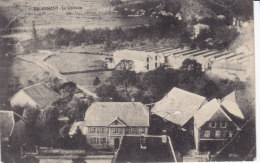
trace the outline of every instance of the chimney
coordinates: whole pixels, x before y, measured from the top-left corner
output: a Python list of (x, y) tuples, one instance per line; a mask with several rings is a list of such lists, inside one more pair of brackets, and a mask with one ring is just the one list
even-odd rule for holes
[(146, 139), (144, 135), (142, 135), (140, 139), (140, 149), (144, 150), (145, 148), (146, 150)]
[(162, 130), (162, 143), (165, 143), (163, 144), (167, 143), (167, 137), (166, 130)]

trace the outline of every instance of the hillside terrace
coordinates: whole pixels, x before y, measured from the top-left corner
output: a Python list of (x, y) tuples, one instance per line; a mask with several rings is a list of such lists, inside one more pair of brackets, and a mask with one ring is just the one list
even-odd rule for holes
[(177, 57), (183, 56), (188, 57), (194, 57), (195, 60), (198, 57), (202, 56), (205, 58), (209, 59), (213, 58), (217, 61), (219, 61), (225, 59), (227, 62), (237, 60), (237, 61), (249, 56), (251, 56), (243, 53), (230, 52), (226, 51), (220, 51), (208, 49), (199, 49), (181, 48), (179, 47), (175, 48), (167, 46), (162, 46), (157, 45), (153, 46), (142, 46), (131, 48), (128, 50), (143, 51), (148, 52), (152, 52), (156, 53), (165, 57), (172, 55), (176, 56)]

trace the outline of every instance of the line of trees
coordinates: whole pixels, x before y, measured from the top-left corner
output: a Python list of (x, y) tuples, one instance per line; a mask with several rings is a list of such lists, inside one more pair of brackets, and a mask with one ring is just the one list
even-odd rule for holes
[[(124, 29), (120, 27), (112, 29), (107, 28), (103, 29), (87, 30), (83, 28), (81, 31), (77, 32), (61, 28), (55, 31), (56, 32), (49, 33), (40, 40), (41, 48), (45, 49), (56, 48), (71, 46), (82, 46), (96, 44), (103, 44), (104, 49), (108, 51), (124, 48), (131, 46), (141, 46), (149, 44), (160, 44), (163, 40), (162, 45), (175, 47), (182, 46), (189, 46), (193, 48), (197, 47), (199, 48), (222, 49), (226, 48), (236, 39), (239, 34), (238, 30), (235, 27), (231, 28), (230, 25), (225, 22), (227, 20), (220, 20), (213, 17), (207, 17), (189, 24), (183, 21), (171, 21), (172, 18), (159, 18), (159, 20), (156, 24), (151, 24), (148, 26), (143, 25), (143, 26), (132, 28), (126, 28)], [(197, 38), (195, 39), (192, 38), (194, 30), (192, 27), (197, 24), (204, 24), (210, 27), (208, 30), (202, 30)]]
[[(151, 103), (155, 102), (159, 100), (163, 97), (174, 87), (178, 87), (185, 90), (199, 94), (208, 98), (221, 98), (231, 92), (235, 90), (243, 89), (247, 86), (244, 82), (238, 81), (232, 81), (227, 79), (209, 78), (203, 71), (202, 73), (201, 65), (194, 60), (187, 59), (183, 63), (180, 69), (172, 69), (164, 67), (161, 67), (155, 70), (144, 73), (138, 73), (138, 74), (133, 71), (124, 69), (122, 70), (114, 70), (109, 80), (111, 84), (109, 85), (103, 85), (99, 86), (96, 90), (97, 95), (103, 100), (106, 101), (113, 99), (113, 101), (130, 101), (133, 97), (136, 101), (140, 101), (144, 103)], [(118, 64), (124, 64), (123, 60), (122, 62)]]

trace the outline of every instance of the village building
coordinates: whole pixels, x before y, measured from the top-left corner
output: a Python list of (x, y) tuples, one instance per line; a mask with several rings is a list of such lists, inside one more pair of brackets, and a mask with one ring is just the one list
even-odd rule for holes
[(168, 121), (183, 129), (192, 131), (193, 125), (191, 119), (192, 121), (193, 116), (195, 113), (201, 106), (206, 100), (206, 98), (202, 96), (183, 90), (176, 87), (174, 87), (164, 98), (159, 101), (155, 103), (151, 110), (151, 113), (156, 115), (162, 118), (163, 120)]
[(155, 69), (161, 66), (164, 62), (164, 57), (158, 54), (153, 51), (145, 50), (147, 51), (137, 50), (130, 50), (124, 49), (126, 50), (119, 50), (113, 53), (113, 59), (115, 66), (123, 60), (129, 60), (133, 61), (133, 68), (132, 70), (138, 73), (139, 72), (147, 72)]
[(114, 148), (118, 148), (123, 135), (148, 135), (149, 119), (149, 111), (147, 107), (143, 104), (139, 102), (94, 102), (88, 109), (85, 114), (84, 124), (82, 133), (86, 135), (87, 141), (90, 145), (96, 148), (107, 148), (105, 147)]
[[(182, 65), (183, 61), (187, 59), (193, 59), (202, 65), (202, 71), (206, 71), (208, 75), (216, 75), (224, 79), (228, 79), (232, 80), (239, 79), (246, 82), (249, 73), (246, 71), (252, 61), (252, 53), (239, 52), (231, 51), (223, 51), (208, 49), (193, 49), (186, 47), (172, 47), (160, 46), (156, 45), (154, 46), (144, 46), (136, 47), (128, 49), (120, 50), (114, 52), (113, 58), (106, 58), (107, 68), (112, 70), (121, 60), (130, 60), (134, 62), (132, 70), (136, 72), (147, 72), (155, 69), (160, 66), (165, 66), (169, 68), (179, 69)], [(206, 29), (208, 27), (202, 24), (197, 24), (195, 31), (195, 35), (199, 35), (201, 29)]]
[(58, 100), (60, 96), (55, 92), (48, 86), (44, 83), (42, 82), (22, 89), (15, 94), (15, 95), (10, 98), (10, 103), (11, 107), (17, 106), (21, 106), (21, 107), (25, 106), (29, 106), (33, 108), (39, 108), (41, 109), (51, 105), (54, 102)]
[(115, 154), (112, 160), (112, 163), (116, 163), (137, 162), (175, 162), (180, 161), (177, 157), (177, 156), (173, 147), (172, 142), (169, 136), (163, 135), (159, 136), (159, 135), (156, 136), (149, 135), (145, 136), (123, 136), (123, 137), (118, 150)]
[(195, 113), (194, 118), (194, 135), (196, 150), (200, 152), (207, 151), (216, 152), (217, 149), (227, 143), (229, 139), (233, 137), (233, 136), (240, 128), (232, 119), (228, 114), (233, 114), (243, 119), (243, 115), (237, 105), (231, 101), (225, 99), (222, 101), (216, 99), (212, 99), (212, 100), (205, 104)]

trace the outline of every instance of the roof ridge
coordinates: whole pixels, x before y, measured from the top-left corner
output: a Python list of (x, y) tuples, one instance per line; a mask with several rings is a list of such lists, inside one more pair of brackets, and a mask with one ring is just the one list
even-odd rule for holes
[(226, 117), (239, 129), (241, 128), (232, 120), (232, 118), (227, 115), (227, 114), (221, 107), (222, 107), (226, 108), (224, 106), (220, 104), (220, 107), (221, 110)]
[(35, 84), (22, 88), (21, 90), (30, 89), (28, 88), (34, 87), (41, 84), (47, 85), (43, 82), (40, 82)]
[(198, 96), (205, 98), (207, 98), (203, 96), (196, 93), (191, 92), (180, 88), (178, 87), (173, 87), (168, 93), (168, 94), (174, 89), (176, 89), (184, 92)]
[[(9, 98), (9, 101), (13, 99), (18, 93), (29, 88), (33, 87), (42, 83), (43, 83), (45, 82), (41, 82), (34, 84), (23, 88), (21, 89), (12, 96)], [(28, 95), (28, 94), (27, 93), (27, 95)]]
[[(209, 117), (209, 120), (213, 117), (218, 110), (221, 109), (220, 105), (216, 98), (214, 98), (202, 106), (200, 107), (202, 107), (207, 104), (215, 101), (215, 99), (218, 105), (216, 105), (218, 109), (215, 110), (214, 114), (211, 115), (211, 117)], [(200, 127), (204, 125), (208, 120), (205, 121), (201, 124), (199, 124), (201, 125), (196, 127)], [(197, 114), (199, 112), (203, 112), (200, 110), (201, 109), (197, 110)], [(211, 111), (213, 111), (213, 109), (208, 109)]]

